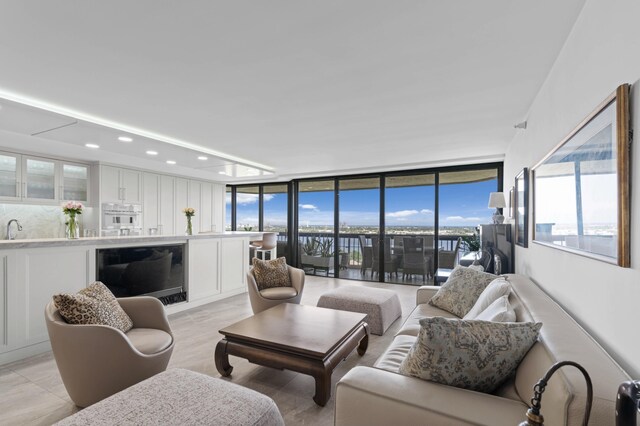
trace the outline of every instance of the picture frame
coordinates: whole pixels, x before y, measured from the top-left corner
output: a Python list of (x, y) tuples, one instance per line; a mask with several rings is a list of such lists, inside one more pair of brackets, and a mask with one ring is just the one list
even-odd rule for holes
[(509, 196), (509, 204), (508, 217), (512, 219), (515, 218), (515, 186), (510, 187)]
[(517, 174), (515, 178), (514, 193), (515, 242), (518, 245), (524, 248), (528, 247), (529, 200), (529, 173), (528, 168), (525, 167), (521, 172)]
[(625, 267), (630, 267), (630, 133), (629, 84), (622, 84), (610, 95), (550, 152), (532, 168), (533, 212), (533, 242)]

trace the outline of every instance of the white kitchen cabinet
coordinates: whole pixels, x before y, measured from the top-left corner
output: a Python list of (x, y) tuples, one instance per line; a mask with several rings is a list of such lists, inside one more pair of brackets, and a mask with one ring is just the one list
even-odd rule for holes
[(213, 232), (224, 232), (226, 226), (231, 224), (225, 224), (226, 186), (218, 184), (213, 184), (213, 205), (212, 210), (213, 222)]
[(89, 193), (90, 183), (90, 169), (88, 165), (66, 162), (60, 162), (59, 175), (59, 195), (61, 200), (66, 201), (81, 201), (87, 203), (90, 201)]
[(186, 207), (189, 207), (189, 179), (177, 178), (175, 180), (175, 202), (174, 206), (175, 216), (175, 234), (177, 235), (184, 234), (186, 227), (186, 218), (182, 210)]
[(200, 208), (201, 212), (200, 217), (200, 232), (211, 232), (213, 229), (213, 192), (212, 183), (202, 182), (200, 184)]
[(160, 207), (160, 175), (149, 173), (143, 173), (143, 195), (142, 199), (143, 227), (144, 234), (148, 233), (148, 228), (157, 228), (159, 223)]
[(176, 179), (172, 176), (164, 175), (160, 175), (160, 183), (159, 224), (162, 228), (162, 233), (166, 235), (175, 235), (175, 219), (176, 215), (175, 202), (175, 190), (176, 192), (175, 183)]
[(142, 173), (136, 170), (126, 169), (109, 166), (101, 166), (100, 181), (100, 190), (102, 202), (109, 202), (140, 203), (142, 191)]
[(86, 205), (90, 200), (90, 166), (86, 164), (6, 152), (0, 152), (0, 200), (5, 201), (25, 202), (31, 204), (55, 204), (61, 201), (71, 200), (84, 202)]
[(0, 199), (5, 200), (20, 200), (21, 196), (20, 192), (21, 168), (21, 156), (16, 154), (0, 152)]
[(208, 297), (214, 296), (220, 293), (219, 276), (221, 270), (219, 253), (220, 249), (221, 239), (200, 239), (196, 240), (189, 240), (188, 249), (189, 253), (188, 280), (188, 298), (190, 302), (199, 300)]
[(246, 289), (246, 280), (245, 278), (247, 270), (249, 251), (249, 240), (246, 238), (221, 238), (220, 257), (220, 265), (222, 265), (220, 279), (222, 293), (233, 292), (237, 292), (242, 289)]
[(52, 300), (52, 296), (59, 293), (75, 293), (91, 282), (95, 276), (95, 247), (90, 246), (23, 249), (0, 252), (0, 282), (2, 287), (0, 309), (0, 321), (6, 321), (1, 328), (0, 362), (5, 357), (11, 360), (10, 351), (44, 343), (49, 340), (43, 315), (45, 306)]

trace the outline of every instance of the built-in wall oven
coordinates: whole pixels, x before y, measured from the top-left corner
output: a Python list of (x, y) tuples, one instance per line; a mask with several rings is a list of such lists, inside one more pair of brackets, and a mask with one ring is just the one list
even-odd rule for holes
[(104, 236), (117, 236), (142, 235), (141, 221), (142, 207), (140, 204), (129, 203), (125, 204), (111, 203), (102, 203), (102, 219), (101, 234)]

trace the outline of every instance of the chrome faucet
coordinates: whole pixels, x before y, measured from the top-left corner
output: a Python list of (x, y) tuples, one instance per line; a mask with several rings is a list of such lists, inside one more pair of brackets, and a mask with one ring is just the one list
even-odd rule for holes
[(11, 219), (7, 224), (6, 235), (6, 239), (10, 240), (14, 240), (16, 237), (16, 233), (12, 232), (11, 225), (14, 221), (15, 222), (17, 226), (17, 231), (22, 231), (23, 228), (17, 219)]

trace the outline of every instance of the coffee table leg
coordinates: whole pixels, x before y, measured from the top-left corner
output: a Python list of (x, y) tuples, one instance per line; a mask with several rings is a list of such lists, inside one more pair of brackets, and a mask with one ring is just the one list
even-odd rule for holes
[(227, 377), (231, 375), (233, 368), (229, 363), (228, 354), (226, 353), (227, 339), (221, 339), (216, 346), (214, 358), (216, 367), (218, 371), (223, 377)]
[(315, 380), (315, 394), (313, 397), (314, 402), (320, 406), (324, 407), (329, 399), (331, 394), (331, 371), (325, 367), (322, 370), (313, 375)]
[(363, 326), (365, 330), (365, 336), (361, 339), (359, 344), (357, 348), (357, 352), (361, 357), (365, 354), (368, 347), (369, 333), (369, 329), (368, 324), (364, 323)]

